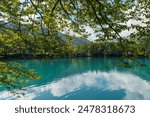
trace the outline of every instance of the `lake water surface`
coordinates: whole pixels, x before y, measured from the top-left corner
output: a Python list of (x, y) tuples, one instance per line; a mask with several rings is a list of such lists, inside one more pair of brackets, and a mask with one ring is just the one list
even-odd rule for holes
[(147, 66), (145, 67), (136, 67), (133, 69), (121, 68), (113, 64), (117, 63), (116, 58), (102, 58), (96, 57), (98, 58), (79, 58), (63, 59), (41, 60), (13, 60), (11, 61), (19, 63), (25, 66), (30, 69), (35, 69), (42, 78), (38, 81), (33, 81), (28, 84), (25, 91), (25, 95), (20, 97), (15, 96), (6, 90), (0, 90), (0, 99), (22, 99), (43, 100), (99, 100), (124, 100), (133, 99), (131, 100), (139, 99), (143, 100), (144, 99), (150, 99), (150, 59), (143, 58), (139, 61)]

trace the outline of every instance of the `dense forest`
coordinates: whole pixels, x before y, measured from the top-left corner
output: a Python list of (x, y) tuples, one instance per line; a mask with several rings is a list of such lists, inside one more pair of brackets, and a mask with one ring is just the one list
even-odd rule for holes
[[(17, 87), (15, 82), (22, 83), (25, 78), (34, 79), (38, 79), (38, 77), (34, 71), (27, 70), (27, 69), (15, 63), (8, 63), (4, 60), (15, 58), (13, 59), (24, 58), (44, 59), (47, 58), (70, 57), (76, 57), (83, 56), (81, 57), (92, 56), (112, 56), (119, 57), (132, 60), (139, 56), (150, 56), (150, 1), (148, 0), (142, 1), (144, 0), (12, 0), (14, 1), (6, 0), (2, 0), (0, 6), (0, 60), (1, 58), (0, 67), (0, 83), (4, 83), (8, 88), (12, 87)], [(96, 37), (95, 41), (88, 41), (87, 38), (92, 34), (88, 30), (88, 28), (92, 29)], [(120, 34), (127, 31), (132, 33), (126, 36), (123, 36)], [(137, 22), (129, 25), (127, 24), (132, 21), (132, 22)], [(61, 38), (65, 35), (65, 39)], [(77, 40), (80, 43), (76, 43)]]

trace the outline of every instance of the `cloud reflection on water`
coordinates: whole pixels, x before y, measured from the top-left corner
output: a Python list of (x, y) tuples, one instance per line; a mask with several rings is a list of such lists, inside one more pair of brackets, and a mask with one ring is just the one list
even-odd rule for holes
[[(41, 95), (45, 94), (50, 95), (54, 97), (59, 97), (64, 96), (70, 93), (80, 90), (85, 87), (93, 87), (97, 89), (97, 90), (110, 91), (114, 91), (123, 89), (124, 90), (126, 95), (125, 94), (124, 99), (150, 99), (150, 94), (149, 96), (150, 90), (150, 83), (133, 74), (126, 72), (113, 71), (107, 72), (103, 72), (99, 71), (97, 72), (94, 71), (94, 72), (89, 71), (89, 72), (74, 75), (62, 78), (58, 80), (47, 84), (42, 86), (33, 86), (27, 87), (26, 94), (27, 95), (20, 98), (18, 98), (19, 99), (33, 99)], [(17, 99), (17, 98), (15, 97), (11, 94), (6, 91), (2, 91), (1, 93), (0, 91), (0, 99)]]

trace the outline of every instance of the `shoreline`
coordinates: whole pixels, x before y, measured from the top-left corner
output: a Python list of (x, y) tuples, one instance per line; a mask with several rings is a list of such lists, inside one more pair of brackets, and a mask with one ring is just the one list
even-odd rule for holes
[[(104, 57), (109, 58), (120, 58), (124, 56), (118, 55), (104, 55), (100, 54), (102, 55), (97, 55), (91, 56), (83, 55), (69, 56), (51, 56), (48, 54), (35, 54), (37, 55), (33, 54), (35, 55), (31, 54), (23, 54), (25, 55), (19, 54), (10, 54), (4, 57), (0, 55), (0, 59), (1, 61), (10, 60), (15, 60), (19, 59), (26, 60), (31, 59), (40, 60), (55, 59), (70, 58), (85, 58), (92, 57), (90, 58), (95, 57), (102, 57), (106, 58)], [(137, 60), (139, 58), (150, 58), (149, 56), (137, 56)], [(128, 56), (129, 58), (134, 56)]]

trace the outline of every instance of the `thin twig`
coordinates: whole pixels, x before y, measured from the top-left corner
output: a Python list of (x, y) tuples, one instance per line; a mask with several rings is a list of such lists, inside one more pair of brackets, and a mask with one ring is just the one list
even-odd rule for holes
[(91, 0), (87, 0), (88, 2), (91, 6), (95, 15), (96, 19), (100, 25), (103, 31), (107, 37), (108, 38), (109, 38), (107, 32), (102, 25), (102, 24), (99, 18), (93, 5), (90, 1)]
[(38, 13), (39, 14), (41, 18), (40, 22), (41, 26), (41, 29), (44, 36), (44, 30), (42, 22), (43, 24), (43, 18), (42, 14), (35, 5), (32, 0), (30, 0), (30, 1), (32, 5)]
[[(100, 10), (99, 9), (99, 13), (104, 22), (116, 33), (119, 38), (120, 43), (123, 39), (120, 35), (111, 25), (112, 24), (109, 24), (103, 16)], [(102, 5), (100, 1), (98, 0), (96, 0), (99, 5), (100, 8)], [(89, 1), (91, 0), (87, 0)], [(107, 17), (107, 16), (106, 15), (106, 17)]]
[(61, 0), (57, 0), (53, 8), (52, 7), (51, 15), (52, 15), (54, 11), (56, 8), (56, 7)]

